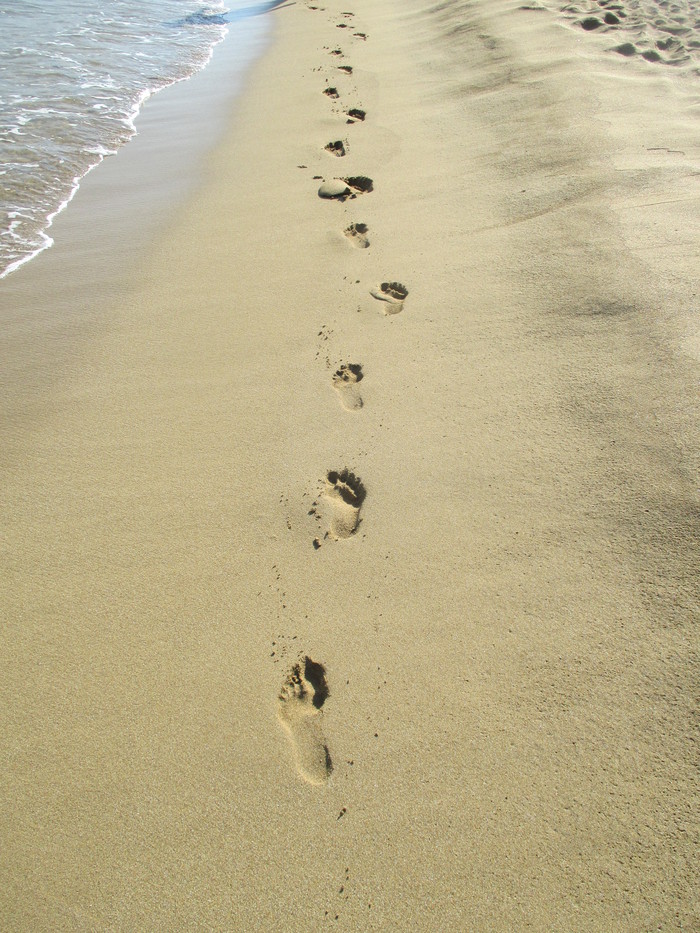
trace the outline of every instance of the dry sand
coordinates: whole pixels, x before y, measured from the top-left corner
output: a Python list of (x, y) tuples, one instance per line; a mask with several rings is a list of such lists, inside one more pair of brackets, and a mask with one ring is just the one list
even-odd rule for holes
[[(608, 38), (510, 0), (424, 4), (417, 0), (327, 0), (275, 9), (276, 44), (258, 64), (196, 191), (152, 242), (143, 260), (125, 267), (105, 246), (87, 264), (74, 242), (110, 227), (109, 203), (80, 190), (54, 248), (3, 282), (2, 813), (0, 927), (18, 931), (296, 930), (631, 931), (698, 929), (698, 782), (694, 722), (697, 696), (698, 520), (697, 128), (693, 82), (659, 64), (603, 53)], [(343, 181), (344, 199), (318, 197), (319, 187), (335, 179), (371, 178), (371, 192)], [(118, 182), (122, 154), (99, 169)]]

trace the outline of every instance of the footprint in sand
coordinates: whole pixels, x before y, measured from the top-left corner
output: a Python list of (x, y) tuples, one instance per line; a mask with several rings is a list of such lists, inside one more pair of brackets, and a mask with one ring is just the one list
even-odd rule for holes
[(366, 491), (358, 476), (356, 476), (346, 468), (341, 471), (331, 471), (327, 474), (325, 494), (331, 503), (332, 511), (330, 522), (330, 533), (337, 538), (348, 538), (355, 532), (359, 523), (359, 514), (366, 495)]
[(297, 768), (302, 778), (314, 785), (320, 785), (326, 782), (332, 770), (332, 764), (321, 726), (322, 708), (329, 694), (324, 667), (307, 656), (295, 664), (285, 681), (279, 694), (278, 717), (281, 724), (288, 734), (293, 748)]
[(349, 118), (346, 122), (349, 124), (353, 124), (356, 122), (363, 122), (366, 117), (366, 112), (360, 109), (356, 108), (352, 108), (346, 112)]
[(376, 299), (385, 303), (384, 310), (386, 314), (396, 314), (402, 311), (405, 300), (408, 294), (408, 290), (400, 282), (384, 282), (379, 286), (371, 289), (370, 294)]
[(373, 191), (373, 182), (371, 178), (364, 176), (352, 176), (345, 179), (348, 185), (357, 193), (367, 193)]
[(363, 223), (352, 223), (344, 232), (345, 235), (356, 248), (368, 248), (370, 244), (368, 236), (368, 226)]
[(342, 140), (337, 140), (328, 143), (325, 147), (325, 150), (338, 157), (343, 157), (346, 155), (346, 151), (344, 143)]
[(363, 407), (363, 401), (358, 389), (357, 384), (362, 380), (363, 376), (362, 368), (360, 364), (342, 364), (335, 373), (332, 379), (333, 385), (340, 397), (341, 402), (344, 408), (349, 411), (357, 411)]
[(323, 93), (327, 96), (332, 99), (336, 99), (339, 97), (339, 93), (335, 87), (328, 87), (324, 89)]
[(373, 183), (370, 178), (363, 176), (354, 176), (346, 178), (336, 178), (324, 183), (319, 187), (318, 192), (319, 197), (326, 199), (333, 199), (343, 201), (349, 198), (351, 199), (356, 198), (359, 194), (373, 191)]

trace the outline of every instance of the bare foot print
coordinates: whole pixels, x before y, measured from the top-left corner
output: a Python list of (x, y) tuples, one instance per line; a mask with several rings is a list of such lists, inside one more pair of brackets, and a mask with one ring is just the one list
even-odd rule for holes
[(343, 157), (346, 155), (346, 151), (344, 143), (342, 140), (338, 140), (330, 142), (325, 146), (325, 150), (338, 157)]
[(307, 656), (294, 665), (285, 681), (279, 695), (278, 717), (281, 724), (288, 734), (293, 748), (296, 765), (301, 777), (311, 784), (320, 785), (326, 782), (332, 770), (332, 764), (321, 726), (322, 707), (329, 694), (324, 667)]
[(334, 199), (343, 201), (349, 198), (355, 198), (358, 194), (373, 191), (373, 183), (371, 179), (363, 176), (355, 176), (342, 179), (336, 178), (324, 183), (319, 187), (318, 192), (319, 197), (326, 199)]
[(368, 236), (368, 226), (363, 223), (352, 223), (344, 232), (345, 235), (356, 248), (368, 248), (370, 244)]
[(367, 193), (373, 191), (373, 182), (371, 178), (364, 176), (353, 176), (345, 179), (349, 186), (357, 193)]
[(325, 495), (330, 500), (332, 507), (332, 513), (330, 523), (330, 533), (337, 538), (348, 538), (355, 532), (359, 523), (359, 513), (366, 496), (366, 491), (360, 479), (346, 468), (340, 472), (331, 471), (327, 474)]
[(396, 314), (402, 311), (405, 300), (408, 294), (408, 290), (400, 282), (384, 282), (379, 286), (371, 289), (370, 294), (376, 299), (385, 303), (385, 314)]
[(362, 368), (360, 364), (342, 364), (334, 375), (332, 381), (334, 386), (340, 397), (341, 403), (346, 410), (351, 411), (359, 411), (363, 406), (363, 401), (357, 385), (363, 378)]

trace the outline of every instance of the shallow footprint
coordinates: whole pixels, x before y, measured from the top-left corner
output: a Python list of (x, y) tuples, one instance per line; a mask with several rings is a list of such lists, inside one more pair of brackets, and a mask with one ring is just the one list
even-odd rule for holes
[(381, 285), (370, 290), (370, 294), (376, 299), (386, 303), (385, 314), (396, 314), (402, 311), (405, 300), (408, 294), (408, 290), (400, 282), (384, 282)]
[(357, 384), (363, 377), (362, 368), (360, 364), (342, 364), (334, 375), (332, 380), (334, 388), (338, 391), (342, 405), (347, 411), (357, 411), (363, 407), (363, 401), (358, 389)]
[(346, 468), (341, 471), (331, 471), (327, 474), (325, 495), (332, 503), (332, 513), (330, 523), (330, 533), (337, 538), (348, 538), (355, 532), (359, 523), (359, 516), (360, 510), (366, 496), (366, 491), (359, 478)]
[(370, 243), (368, 236), (368, 226), (363, 223), (353, 223), (343, 232), (355, 247), (364, 249), (369, 247)]
[(278, 719), (288, 734), (293, 748), (297, 768), (302, 778), (312, 784), (320, 785), (326, 782), (332, 770), (332, 763), (321, 727), (322, 707), (329, 694), (324, 667), (307, 656), (295, 664), (285, 681), (279, 695)]

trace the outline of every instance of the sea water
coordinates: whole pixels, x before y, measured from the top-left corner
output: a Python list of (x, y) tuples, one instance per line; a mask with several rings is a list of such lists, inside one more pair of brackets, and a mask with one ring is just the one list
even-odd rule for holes
[(226, 4), (213, 0), (11, 0), (0, 0), (0, 279), (52, 244), (49, 231), (53, 217), (69, 203), (85, 174), (129, 140), (136, 133), (135, 120), (145, 100), (156, 91), (191, 76), (209, 62), (215, 48), (239, 16), (261, 11), (268, 5), (241, 1)]

